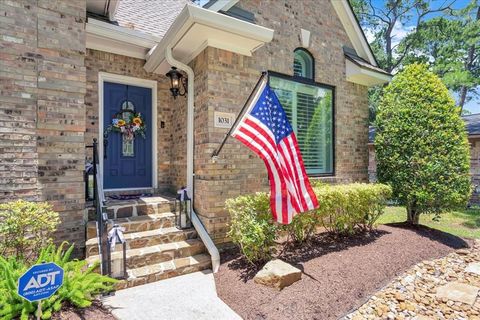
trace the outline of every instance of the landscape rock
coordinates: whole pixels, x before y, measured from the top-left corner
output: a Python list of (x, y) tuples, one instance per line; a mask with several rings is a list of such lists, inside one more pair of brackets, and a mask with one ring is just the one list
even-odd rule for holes
[(276, 259), (269, 262), (258, 272), (254, 278), (254, 282), (260, 284), (276, 288), (280, 290), (288, 286), (301, 279), (302, 273), (298, 268), (294, 267), (287, 263), (278, 259)]
[(473, 305), (477, 297), (480, 288), (462, 283), (457, 282), (453, 282), (445, 285), (437, 289), (437, 297), (441, 299), (441, 298), (445, 298), (449, 300), (461, 302), (466, 304)]
[(475, 262), (477, 263), (472, 263), (468, 264), (467, 269), (466, 267), (465, 271), (470, 273), (474, 273), (478, 275), (480, 275), (480, 262)]
[(429, 319), (475, 319), (480, 320), (480, 241), (476, 240), (472, 248), (458, 250), (442, 258), (431, 261), (423, 261), (410, 269), (374, 295), (363, 305), (353, 312), (345, 316), (343, 320), (360, 319), (387, 319), (391, 318), (398, 319), (424, 320)]

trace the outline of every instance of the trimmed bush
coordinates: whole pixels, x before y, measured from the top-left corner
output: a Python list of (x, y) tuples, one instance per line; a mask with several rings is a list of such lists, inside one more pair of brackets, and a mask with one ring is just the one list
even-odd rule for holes
[[(74, 246), (72, 245), (65, 251), (62, 244), (58, 249), (51, 245), (45, 248), (41, 251), (38, 259), (34, 265), (44, 261), (55, 263), (64, 269), (64, 284), (60, 287), (56, 293), (49, 298), (42, 301), (42, 314), (41, 319), (50, 319), (53, 313), (61, 309), (63, 302), (69, 302), (77, 307), (84, 308), (90, 306), (95, 295), (113, 290), (113, 285), (117, 280), (93, 272), (98, 266), (98, 263), (88, 268), (85, 260), (70, 260), (70, 256)], [(19, 277), (31, 266), (20, 260), (17, 260), (11, 257), (7, 260), (0, 256), (0, 319), (6, 320), (19, 318), (25, 320), (30, 319), (37, 309), (37, 303), (29, 302), (20, 297), (17, 293), (17, 285)]]
[(268, 260), (271, 256), (278, 227), (272, 221), (269, 203), (269, 193), (257, 193), (253, 195), (240, 196), (226, 201), (226, 207), (231, 215), (230, 230), (228, 234), (232, 241), (238, 245), (246, 259), (252, 263), (262, 261)]
[(57, 212), (53, 211), (51, 205), (45, 202), (30, 202), (22, 200), (18, 200), (8, 203), (0, 204), (0, 255), (5, 256), (12, 255), (18, 259), (31, 261), (36, 259), (36, 255), (41, 249), (52, 243), (52, 235), (60, 222), (59, 217)]
[(443, 211), (466, 205), (471, 193), (471, 179), (469, 174), (470, 158), (469, 146), (464, 122), (460, 116), (460, 109), (456, 106), (447, 89), (440, 79), (427, 69), (426, 65), (412, 64), (395, 76), (391, 83), (385, 88), (376, 119), (376, 130), (375, 145), (378, 181), (392, 185), (394, 198), (407, 207), (409, 224), (418, 224), (420, 213), (439, 213)]
[(347, 234), (352, 234), (359, 230), (362, 231), (371, 230), (378, 219), (383, 212), (387, 201), (390, 197), (392, 193), (390, 186), (379, 184), (369, 184), (353, 183), (355, 184), (335, 185), (324, 185), (314, 188), (315, 193), (319, 202), (319, 208), (315, 211), (319, 218), (320, 223), (327, 231), (336, 233)]
[(271, 215), (268, 193), (264, 193), (242, 196), (227, 200), (226, 206), (231, 215), (230, 230), (228, 234), (231, 238), (240, 248), (243, 255), (252, 263), (269, 259), (274, 249), (275, 241), (281, 233), (286, 231), (291, 239), (297, 243), (308, 241), (316, 232), (319, 227), (324, 227), (328, 232), (343, 234), (351, 234), (355, 232), (371, 230), (384, 209), (393, 191), (389, 186), (381, 184), (362, 184), (358, 183), (341, 185), (330, 185), (316, 183), (313, 188), (320, 205), (318, 209), (295, 216), (290, 225), (279, 225), (273, 222)]

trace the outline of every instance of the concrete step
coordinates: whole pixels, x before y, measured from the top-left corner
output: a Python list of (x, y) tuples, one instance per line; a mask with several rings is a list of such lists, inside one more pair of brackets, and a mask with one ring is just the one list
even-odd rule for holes
[[(173, 227), (175, 224), (175, 215), (169, 211), (164, 213), (154, 214), (131, 217), (125, 218), (121, 218), (114, 220), (114, 223), (118, 224), (125, 228), (124, 234), (125, 233), (139, 232), (143, 231), (152, 230), (160, 228)], [(87, 240), (97, 237), (96, 222), (94, 221), (89, 221), (87, 224)], [(108, 229), (109, 231), (114, 224), (108, 224)]]
[[(157, 245), (183, 241), (196, 238), (198, 233), (192, 228), (183, 230), (176, 227), (168, 227), (162, 228), (137, 232), (125, 233), (124, 235), (126, 242), (127, 250), (141, 248), (149, 247)], [(86, 256), (88, 257), (98, 255), (98, 238), (89, 239), (86, 243)]]
[(193, 256), (178, 258), (173, 260), (150, 265), (145, 266), (128, 270), (128, 279), (120, 281), (116, 286), (117, 290), (145, 284), (181, 275), (203, 270), (211, 268), (211, 257), (207, 254), (198, 254)]
[[(198, 239), (188, 239), (188, 240), (162, 244), (141, 248), (126, 250), (127, 269), (133, 269), (169, 261), (176, 259), (183, 258), (203, 253), (207, 250), (206, 249), (202, 241)], [(118, 246), (115, 251), (111, 254), (112, 263), (116, 265), (117, 259), (121, 265), (121, 263), (123, 256), (122, 246)], [(87, 261), (91, 264), (101, 259), (97, 254), (88, 258)]]

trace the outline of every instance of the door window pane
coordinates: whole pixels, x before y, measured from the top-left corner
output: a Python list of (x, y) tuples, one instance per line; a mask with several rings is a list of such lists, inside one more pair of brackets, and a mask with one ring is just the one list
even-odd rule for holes
[[(125, 157), (134, 157), (134, 139), (132, 138), (128, 138), (124, 133), (122, 136), (122, 155)], [(129, 110), (134, 111), (134, 107), (133, 103), (129, 101), (126, 101), (122, 103), (122, 110)], [(123, 112), (122, 114), (122, 118), (124, 119), (126, 123), (129, 123), (131, 119), (131, 113), (129, 112)]]

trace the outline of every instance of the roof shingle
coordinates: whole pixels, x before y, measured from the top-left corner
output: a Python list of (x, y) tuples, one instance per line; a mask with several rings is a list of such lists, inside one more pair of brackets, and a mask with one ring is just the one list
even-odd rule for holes
[(121, 0), (114, 18), (120, 26), (132, 29), (149, 34), (162, 38), (178, 15), (185, 6), (187, 4), (192, 4), (192, 2), (188, 0)]

